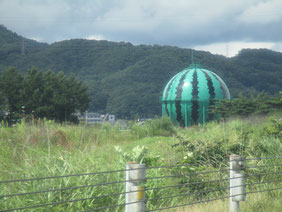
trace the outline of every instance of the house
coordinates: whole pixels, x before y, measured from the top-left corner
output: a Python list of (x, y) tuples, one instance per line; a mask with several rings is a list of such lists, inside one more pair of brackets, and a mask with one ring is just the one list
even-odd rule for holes
[(108, 122), (113, 123), (115, 122), (115, 115), (105, 114), (107, 115), (102, 115), (98, 113), (90, 112), (86, 111), (86, 112), (82, 114), (80, 113), (76, 113), (76, 115), (81, 123), (95, 124), (99, 124), (104, 122)]

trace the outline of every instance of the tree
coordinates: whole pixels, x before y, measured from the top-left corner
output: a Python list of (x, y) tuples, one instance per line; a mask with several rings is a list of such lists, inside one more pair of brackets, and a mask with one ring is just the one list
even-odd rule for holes
[(90, 100), (86, 86), (82, 82), (77, 80), (74, 76), (67, 77), (61, 72), (57, 74), (51, 71), (49, 71), (44, 74), (35, 68), (30, 69), (27, 74), (25, 77), (24, 77), (13, 69), (10, 69), (2, 74), (0, 80), (1, 87), (0, 92), (0, 96), (6, 104), (1, 104), (0, 110), (5, 107), (10, 116), (8, 120), (10, 123), (12, 119), (24, 117), (25, 116), (32, 116), (35, 118), (42, 118), (53, 119), (59, 122), (69, 121), (74, 122), (78, 121), (73, 114), (77, 111), (84, 112), (88, 108)]
[(7, 110), (6, 106), (7, 106), (6, 100), (1, 90), (0, 91), (0, 120), (4, 120), (5, 118), (6, 112)]
[(245, 117), (254, 114), (260, 114), (262, 115), (270, 113), (279, 112), (281, 113), (282, 103), (281, 93), (280, 96), (270, 96), (265, 93), (266, 92), (262, 92), (256, 95), (253, 94), (249, 96), (245, 96), (241, 94), (240, 94), (238, 98), (235, 98), (231, 100), (222, 100), (218, 101), (210, 108), (210, 112), (213, 114), (220, 114), (224, 117), (227, 117), (235, 115), (236, 116), (241, 116)]
[(23, 81), (23, 95), (25, 111), (25, 114), (31, 114), (35, 116), (36, 117), (45, 117), (44, 114), (40, 114), (41, 108), (43, 105), (44, 107), (44, 103), (42, 100), (42, 96), (44, 92), (45, 88), (45, 85), (42, 72), (39, 71), (35, 68), (31, 68), (28, 72)]
[(273, 97), (267, 102), (273, 109), (281, 112), (282, 104), (282, 90), (281, 92), (280, 90), (279, 95)]
[(23, 76), (13, 68), (10, 68), (5, 71), (4, 71), (0, 77), (0, 91), (2, 100), (1, 102), (1, 106), (3, 110), (8, 113), (7, 117), (7, 121), (11, 123), (15, 121), (20, 118), (22, 113), (23, 113), (23, 101), (22, 97), (23, 89)]
[(61, 122), (66, 121), (71, 121), (74, 117), (71, 115), (76, 111), (81, 111), (81, 112), (85, 111), (88, 107), (90, 102), (89, 95), (87, 91), (87, 87), (80, 81), (76, 80), (76, 78), (72, 75), (68, 78), (61, 72), (56, 75), (56, 89), (54, 89), (53, 103), (54, 107), (54, 111), (56, 119)]

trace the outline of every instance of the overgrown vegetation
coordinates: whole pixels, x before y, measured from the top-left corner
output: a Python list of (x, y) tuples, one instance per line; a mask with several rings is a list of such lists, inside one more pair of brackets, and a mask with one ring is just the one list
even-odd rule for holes
[[(230, 154), (239, 154), (248, 158), (277, 156), (282, 154), (282, 132), (281, 113), (275, 116), (264, 117), (256, 116), (245, 119), (232, 119), (220, 122), (211, 122), (204, 126), (200, 125), (185, 129), (176, 127), (166, 118), (150, 120), (143, 125), (131, 124), (127, 130), (120, 130), (118, 125), (113, 126), (107, 125), (83, 126), (59, 125), (51, 121), (40, 121), (35, 125), (21, 123), (11, 127), (6, 127), (2, 122), (0, 130), (0, 181), (42, 177), (125, 169), (125, 162), (144, 162), (150, 167), (155, 167), (169, 165), (178, 165), (173, 168), (161, 168), (147, 169), (147, 177), (152, 177), (191, 174), (198, 172), (228, 169), (228, 158)], [(194, 195), (166, 199), (147, 201), (147, 208), (163, 207), (222, 195), (228, 184), (228, 180), (215, 183), (204, 183), (204, 181), (228, 178), (228, 172), (223, 171), (208, 174), (146, 180), (145, 188), (153, 188), (173, 185), (177, 187), (162, 189), (153, 189), (145, 192), (148, 199), (194, 192)], [(0, 198), (0, 208), (4, 209), (61, 201), (92, 197), (120, 192), (124, 192), (124, 183), (94, 187), (13, 197)], [(94, 175), (28, 182), (22, 182), (2, 184), (0, 194), (18, 193), (86, 185), (93, 185), (106, 182), (116, 182), (125, 180), (125, 172), (118, 172), (109, 174)], [(122, 204), (124, 200), (124, 195), (101, 198), (62, 204), (34, 209), (34, 211), (80, 211), (110, 205)], [(279, 160), (252, 160), (248, 162), (248, 167), (260, 165), (263, 167), (246, 170), (247, 172), (259, 176), (248, 179), (247, 183), (256, 182), (263, 182), (281, 179), (279, 175), (260, 175), (260, 173), (271, 172), (281, 172), (281, 166), (273, 167), (265, 166), (272, 164), (279, 164)], [(274, 201), (281, 199), (282, 191), (261, 194), (266, 198)], [(253, 200), (248, 207), (248, 202), (244, 203), (249, 210), (263, 211), (266, 207), (262, 204), (256, 205)], [(279, 187), (280, 183), (265, 184), (249, 189), (261, 189), (275, 187)], [(281, 204), (269, 205), (268, 211), (281, 211)], [(221, 191), (209, 192), (209, 190), (223, 190)], [(197, 166), (187, 165), (197, 163)], [(116, 210), (123, 211), (123, 207)]]

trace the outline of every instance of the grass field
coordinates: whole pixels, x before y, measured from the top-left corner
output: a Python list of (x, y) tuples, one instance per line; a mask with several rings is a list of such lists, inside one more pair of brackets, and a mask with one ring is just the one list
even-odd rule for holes
[[(235, 118), (220, 122), (211, 122), (204, 126), (196, 126), (185, 129), (176, 127), (166, 118), (150, 120), (143, 125), (131, 122), (126, 130), (121, 130), (118, 124), (111, 126), (107, 124), (92, 126), (59, 125), (51, 121), (40, 121), (36, 124), (27, 124), (23, 122), (12, 127), (7, 127), (2, 123), (0, 130), (0, 181), (44, 177), (125, 169), (125, 162), (142, 162), (149, 166), (159, 166), (181, 164), (202, 164), (194, 167), (147, 170), (147, 176), (165, 176), (173, 174), (193, 173), (210, 170), (216, 170), (228, 167), (228, 157), (232, 154), (238, 154), (248, 158), (282, 156), (282, 132), (281, 118), (277, 115), (270, 117), (250, 117), (246, 119)], [(70, 200), (120, 192), (124, 191), (124, 184), (115, 184), (113, 185), (79, 189), (11, 197), (0, 197), (0, 209), (6, 209), (52, 202)], [(0, 195), (70, 187), (120, 181), (125, 179), (123, 171), (111, 174), (73, 177), (39, 181), (1, 184)], [(282, 190), (270, 192), (247, 195), (247, 201), (241, 204), (242, 211), (282, 211), (281, 199), (282, 195)], [(34, 209), (33, 211), (81, 211), (100, 206), (122, 204), (124, 201), (124, 195), (81, 201)], [(152, 190), (146, 192), (146, 198), (155, 198), (195, 191), (226, 187), (223, 181), (217, 184), (205, 184), (191, 187), (181, 186), (172, 189)], [(210, 175), (197, 176), (192, 178), (153, 180), (145, 182), (146, 188), (159, 187), (166, 185), (183, 185), (188, 182), (203, 181), (228, 177), (228, 173), (215, 173)], [(209, 192), (188, 197), (174, 198), (148, 202), (147, 207), (151, 209), (161, 207), (167, 207), (201, 199), (223, 195), (219, 192)], [(228, 200), (169, 210), (170, 211), (203, 211), (227, 211)], [(249, 172), (258, 174), (272, 171), (277, 172), (282, 171), (281, 166), (266, 167), (267, 165), (280, 164), (282, 159), (274, 160), (251, 160), (248, 165), (264, 165), (262, 169), (253, 169)], [(274, 175), (247, 180), (247, 182), (263, 182), (280, 179), (282, 175)], [(263, 188), (281, 187), (281, 183), (265, 184)], [(123, 211), (122, 207), (116, 211)]]

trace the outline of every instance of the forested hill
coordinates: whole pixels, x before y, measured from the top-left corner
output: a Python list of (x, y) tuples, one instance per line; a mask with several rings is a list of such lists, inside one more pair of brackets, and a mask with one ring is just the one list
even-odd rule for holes
[[(142, 117), (152, 117), (155, 115), (160, 115), (161, 109), (160, 97), (162, 90), (171, 77), (183, 69), (191, 64), (191, 49), (186, 49), (175, 47), (153, 45), (155, 46), (143, 45), (135, 46), (129, 43), (101, 41), (78, 39), (69, 40), (58, 42), (52, 44), (40, 43), (33, 40), (27, 39), (10, 31), (3, 26), (0, 26), (0, 72), (13, 65), (18, 70), (25, 72), (33, 66), (44, 72), (50, 69), (56, 72), (61, 71), (67, 74), (74, 74), (87, 83), (90, 89), (92, 102), (91, 106), (89, 110), (99, 112), (109, 112), (118, 115), (119, 118), (133, 118), (137, 113)], [(271, 94), (276, 94), (282, 90), (282, 53), (275, 52), (265, 49), (256, 50), (246, 49), (240, 52), (236, 57), (228, 58), (202, 51), (194, 51), (194, 61), (211, 70), (218, 74), (227, 84), (233, 97), (238, 95), (241, 92), (245, 93), (266, 91)]]

